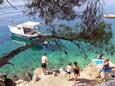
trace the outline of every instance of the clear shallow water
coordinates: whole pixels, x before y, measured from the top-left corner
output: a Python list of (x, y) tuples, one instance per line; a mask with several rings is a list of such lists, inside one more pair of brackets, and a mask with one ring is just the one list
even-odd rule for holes
[[(20, 41), (15, 39), (12, 39), (11, 34), (8, 28), (8, 23), (10, 18), (11, 18), (17, 23), (19, 23), (24, 22), (29, 20), (29, 18), (23, 14), (22, 13), (20, 10), (15, 10), (12, 8), (6, 9), (4, 13), (1, 9), (0, 14), (0, 33), (0, 55), (2, 55), (10, 51), (15, 49), (20, 46), (24, 45), (25, 43), (24, 41)], [(25, 71), (33, 71), (36, 67), (40, 67), (41, 63), (41, 58), (44, 52), (44, 49), (42, 48), (41, 48), (36, 47), (29, 49), (23, 52), (22, 52), (14, 57), (14, 58), (9, 61), (15, 65), (6, 65), (1, 68), (0, 67), (0, 72), (4, 72), (9, 74), (11, 76), (15, 74), (19, 74), (20, 75)], [(76, 46), (69, 42), (67, 42), (65, 41), (64, 43), (68, 49), (68, 56), (67, 56), (60, 50), (52, 50), (46, 49), (46, 51), (48, 58), (48, 67), (51, 68), (55, 68), (63, 66), (64, 68), (68, 63), (72, 62), (77, 61), (79, 66), (83, 68), (88, 62), (84, 59), (82, 58), (81, 53), (76, 47)], [(115, 20), (111, 19), (106, 19), (107, 22), (112, 23), (112, 27), (113, 37), (112, 42), (113, 40), (113, 44), (115, 44), (115, 28), (114, 30), (115, 24)], [(95, 53), (89, 52), (91, 51), (86, 50), (87, 54), (88, 52), (88, 56), (90, 60), (91, 61), (95, 56), (96, 58)], [(113, 63), (115, 63), (115, 59), (114, 58), (115, 56), (111, 56), (105, 55), (105, 57), (109, 57)], [(68, 21), (70, 22), (66, 21), (64, 23), (72, 25), (77, 22), (75, 20), (74, 22)], [(34, 19), (30, 19), (32, 20), (37, 21), (43, 21), (42, 19), (38, 18)], [(55, 21), (55, 23), (57, 22), (58, 24), (58, 21)]]

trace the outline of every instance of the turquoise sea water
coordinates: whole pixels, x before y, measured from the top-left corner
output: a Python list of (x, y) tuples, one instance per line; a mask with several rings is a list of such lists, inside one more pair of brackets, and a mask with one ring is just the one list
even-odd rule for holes
[[(19, 10), (15, 10), (12, 8), (9, 8), (5, 9), (1, 9), (0, 14), (1, 14), (0, 17), (0, 55), (4, 55), (4, 54), (9, 52), (10, 51), (15, 49), (23, 45), (25, 45), (25, 41), (21, 40), (19, 40), (12, 38), (12, 34), (10, 32), (8, 28), (8, 23), (10, 18), (12, 18), (16, 23), (20, 23), (23, 22), (28, 21), (29, 18), (25, 15)], [(39, 47), (33, 47), (35, 48), (31, 48), (25, 51), (20, 53), (14, 57), (14, 58), (9, 61), (15, 65), (10, 65), (8, 64), (0, 68), (0, 72), (8, 73), (10, 76), (15, 74), (19, 74), (20, 75), (25, 71), (33, 71), (35, 68), (40, 67), (41, 63), (41, 58), (44, 52), (44, 49)], [(48, 67), (51, 68), (65, 67), (69, 62), (72, 62), (77, 61), (79, 66), (83, 68), (85, 64), (86, 65), (89, 62), (82, 58), (81, 53), (76, 47), (76, 46), (69, 42), (63, 41), (64, 45), (67, 47), (68, 55), (65, 55), (63, 51), (53, 49), (55, 50), (46, 49), (46, 51), (48, 58)], [(112, 40), (113, 44), (115, 44), (115, 20), (113, 19), (107, 19), (104, 21), (106, 21), (112, 24), (113, 39)], [(95, 53), (91, 52), (87, 50), (86, 51), (87, 53), (90, 61), (94, 58), (96, 57)], [(108, 10), (105, 10), (105, 14), (110, 13), (115, 13), (115, 10), (110, 8), (108, 12)], [(114, 56), (105, 55), (105, 57), (109, 57), (114, 64), (115, 62)], [(63, 21), (67, 24), (73, 25), (76, 21)], [(42, 19), (38, 18), (34, 19), (32, 19), (30, 20), (37, 21), (43, 21)], [(107, 4), (106, 9), (108, 6)], [(59, 22), (54, 22), (57, 23)]]

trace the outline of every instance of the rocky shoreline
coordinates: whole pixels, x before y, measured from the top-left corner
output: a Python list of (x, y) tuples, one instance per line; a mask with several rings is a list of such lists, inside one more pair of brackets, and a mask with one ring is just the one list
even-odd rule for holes
[(78, 78), (77, 84), (74, 83), (73, 78), (73, 72), (71, 75), (71, 81), (67, 81), (65, 77), (65, 71), (64, 71), (61, 69), (48, 70), (46, 74), (44, 74), (46, 75), (42, 74), (42, 69), (40, 68), (35, 69), (33, 73), (33, 75), (28, 72), (25, 73), (22, 79), (18, 78), (19, 77), (15, 75), (12, 79), (7, 78), (7, 75), (5, 74), (0, 74), (0, 86), (95, 86), (97, 85), (96, 81), (96, 77), (98, 72), (98, 69), (94, 63), (91, 63), (89, 64), (81, 71), (79, 79)]

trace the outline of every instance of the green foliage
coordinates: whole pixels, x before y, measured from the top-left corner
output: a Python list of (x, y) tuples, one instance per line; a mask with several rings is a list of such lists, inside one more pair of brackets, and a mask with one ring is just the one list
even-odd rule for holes
[(98, 43), (100, 45), (109, 44), (107, 43), (111, 40), (112, 36), (111, 25), (108, 24), (104, 22), (100, 22), (99, 24), (99, 28), (92, 31), (92, 33), (90, 37), (92, 37), (92, 41), (95, 43)]
[(73, 8), (76, 4), (76, 6), (80, 6), (82, 2), (83, 3), (86, 1), (82, 0), (32, 0), (31, 4), (29, 4), (26, 6), (30, 9), (28, 13), (32, 13), (32, 15), (36, 15), (38, 12), (39, 16), (39, 17), (44, 18), (46, 22), (46, 23), (50, 24), (48, 23), (52, 23), (55, 18), (61, 19), (62, 20), (66, 20), (64, 19), (69, 20), (75, 19), (76, 15), (76, 14), (73, 10)]

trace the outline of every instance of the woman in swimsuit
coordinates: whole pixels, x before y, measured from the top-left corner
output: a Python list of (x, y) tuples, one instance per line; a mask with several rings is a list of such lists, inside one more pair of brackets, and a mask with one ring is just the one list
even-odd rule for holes
[(74, 78), (75, 84), (78, 78), (79, 75), (80, 77), (80, 70), (77, 64), (77, 62), (74, 62), (74, 67), (73, 68), (74, 74)]
[(100, 74), (102, 79), (107, 81), (107, 80), (111, 79), (110, 74), (111, 76), (112, 70), (112, 69), (109, 65), (109, 59), (107, 58), (105, 58), (103, 65), (99, 72), (99, 76)]
[(67, 80), (70, 80), (70, 74), (72, 69), (71, 65), (73, 64), (69, 63), (66, 67), (65, 71), (66, 69), (66, 76)]

